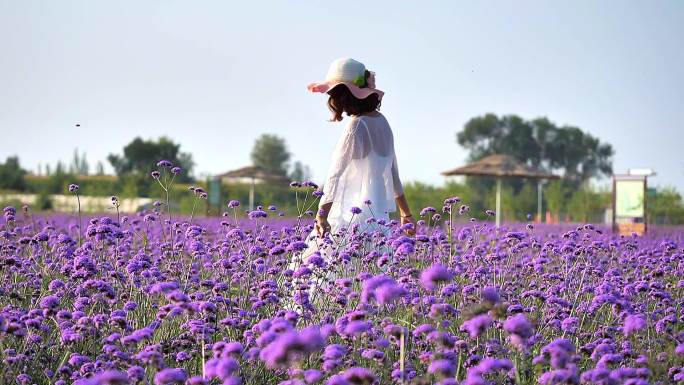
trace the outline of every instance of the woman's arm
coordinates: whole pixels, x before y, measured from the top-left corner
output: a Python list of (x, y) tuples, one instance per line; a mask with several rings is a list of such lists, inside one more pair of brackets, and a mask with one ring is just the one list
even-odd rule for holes
[(323, 238), (326, 234), (330, 231), (331, 227), (327, 220), (328, 214), (332, 206), (333, 202), (328, 202), (321, 205), (317, 214), (315, 227), (319, 237)]
[(406, 231), (407, 234), (411, 236), (415, 235), (416, 224), (411, 212), (409, 205), (405, 197), (402, 184), (399, 176), (396, 156), (395, 154), (391, 170), (396, 204), (399, 209), (401, 219), (400, 221), (402, 226), (408, 223), (412, 223), (413, 228)]
[(396, 205), (398, 206), (401, 217), (412, 217), (411, 211), (408, 203), (406, 199), (404, 194), (400, 194), (402, 195), (395, 197)]
[(407, 235), (415, 235), (415, 231), (416, 225), (415, 220), (412, 215), (409, 205), (403, 193), (401, 195), (396, 197), (395, 200), (400, 212), (401, 222), (402, 226), (409, 223), (413, 225), (413, 228), (406, 231)]
[[(404, 194), (403, 194), (395, 198), (396, 203), (399, 209), (402, 226), (409, 223), (413, 225), (413, 229), (409, 229), (405, 232), (410, 236), (415, 235), (416, 222), (411, 213), (409, 205)], [(331, 227), (327, 219), (329, 211), (332, 206), (332, 202), (328, 202), (320, 206), (319, 210), (316, 217), (316, 223), (315, 228), (320, 238), (324, 237), (329, 232)]]

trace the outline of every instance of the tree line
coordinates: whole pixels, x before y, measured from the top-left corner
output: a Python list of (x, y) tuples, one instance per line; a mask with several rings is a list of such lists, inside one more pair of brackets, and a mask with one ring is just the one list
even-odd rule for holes
[[(456, 135), (456, 142), (468, 152), (468, 161), (475, 161), (491, 154), (507, 154), (527, 165), (560, 175), (561, 179), (545, 185), (543, 207), (559, 219), (581, 222), (601, 221), (604, 209), (610, 206), (610, 192), (593, 189), (590, 182), (611, 176), (614, 150), (610, 144), (604, 142), (575, 126), (557, 124), (544, 117), (527, 120), (515, 115), (498, 116), (490, 113), (470, 119)], [(155, 139), (144, 139), (137, 137), (123, 147), (121, 153), (108, 155), (107, 160), (118, 178), (112, 179), (95, 179), (82, 186), (84, 194), (101, 195), (119, 194), (123, 196), (153, 196), (156, 192), (148, 173), (159, 159), (166, 159), (185, 170), (179, 176), (179, 182), (201, 184), (205, 182), (194, 177), (195, 163), (191, 153), (182, 150), (181, 145), (166, 137)], [(86, 155), (75, 149), (71, 164), (65, 165), (60, 162), (52, 169), (47, 164), (44, 169), (49, 178), (31, 179), (28, 172), (21, 167), (18, 157), (10, 156), (0, 166), (0, 189), (46, 194), (63, 192), (65, 187), (79, 176), (91, 175)], [(494, 208), (494, 178), (468, 177), (461, 183), (450, 181), (441, 186), (432, 186), (417, 182), (406, 183), (406, 195), (417, 210), (426, 206), (437, 206), (444, 196), (459, 195), (472, 206), (472, 216), (485, 218), (484, 209)], [(292, 180), (305, 180), (311, 177), (310, 169), (300, 161), (294, 161), (284, 138), (271, 134), (263, 134), (255, 140), (250, 156), (252, 164)], [(536, 213), (537, 198), (535, 181), (512, 179), (504, 183), (502, 198), (503, 216), (509, 220), (526, 220), (528, 214)], [(664, 223), (684, 223), (684, 206), (681, 195), (674, 188), (665, 188), (650, 192), (648, 207), (652, 219)], [(290, 197), (281, 187), (264, 185), (259, 187), (257, 202), (288, 206)], [(94, 175), (104, 175), (104, 165), (98, 161)], [(231, 192), (245, 196), (248, 190), (234, 187)]]
[[(597, 191), (590, 186), (591, 179), (599, 180), (612, 175), (612, 158), (614, 151), (611, 145), (604, 142), (575, 126), (558, 125), (544, 117), (527, 120), (515, 115), (499, 116), (489, 113), (469, 120), (456, 135), (456, 142), (468, 151), (468, 161), (476, 161), (492, 154), (508, 155), (526, 165), (561, 176), (560, 180), (546, 184), (544, 191), (543, 211), (549, 211), (558, 220), (591, 221), (601, 221), (604, 210), (610, 205), (610, 195), (606, 192)], [(503, 181), (502, 205), (504, 218), (510, 220), (523, 220), (537, 211), (537, 181), (512, 178)], [(494, 207), (494, 178), (480, 177), (467, 177), (464, 190), (472, 192), (472, 204), (478, 211)]]

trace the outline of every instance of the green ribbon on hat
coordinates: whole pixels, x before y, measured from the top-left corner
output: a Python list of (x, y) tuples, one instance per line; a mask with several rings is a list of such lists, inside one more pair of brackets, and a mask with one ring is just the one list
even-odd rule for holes
[(363, 75), (361, 75), (355, 78), (353, 81), (354, 84), (360, 87), (362, 87), (366, 86), (366, 81), (365, 74)]

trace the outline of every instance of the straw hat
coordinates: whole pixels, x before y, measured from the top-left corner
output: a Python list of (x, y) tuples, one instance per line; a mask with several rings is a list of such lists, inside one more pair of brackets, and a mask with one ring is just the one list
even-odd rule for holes
[(375, 92), (380, 100), (385, 93), (375, 88), (375, 76), (374, 72), (370, 72), (370, 76), (366, 80), (366, 68), (364, 64), (351, 58), (342, 58), (334, 61), (330, 66), (325, 81), (312, 83), (307, 86), (309, 91), (314, 92), (326, 93), (339, 84), (344, 84), (357, 99), (364, 99)]

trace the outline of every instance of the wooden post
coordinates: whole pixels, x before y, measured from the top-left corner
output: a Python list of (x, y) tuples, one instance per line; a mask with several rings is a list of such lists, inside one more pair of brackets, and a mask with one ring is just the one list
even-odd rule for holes
[(612, 227), (611, 225), (613, 233), (617, 232), (617, 225), (616, 218), (617, 220), (616, 211), (616, 182), (616, 178), (615, 174), (612, 178)]
[(405, 367), (405, 332), (406, 328), (402, 327), (400, 338), (400, 372), (401, 370), (400, 383), (403, 385), (405, 384), (405, 373), (404, 375)]
[(537, 195), (538, 193), (537, 202), (537, 211), (538, 223), (542, 223), (542, 179), (538, 179), (537, 186)]
[(647, 185), (647, 176), (644, 176), (643, 193), (643, 212), (644, 232), (644, 236), (648, 231), (648, 219), (647, 208), (648, 210), (647, 203), (648, 200), (647, 197), (648, 190)]
[(501, 224), (501, 177), (497, 178), (496, 189), (496, 210), (495, 217), (496, 227), (499, 228)]
[(255, 178), (253, 177), (252, 176), (251, 180), (249, 196), (249, 210), (252, 211), (254, 210), (254, 198), (255, 182)]

